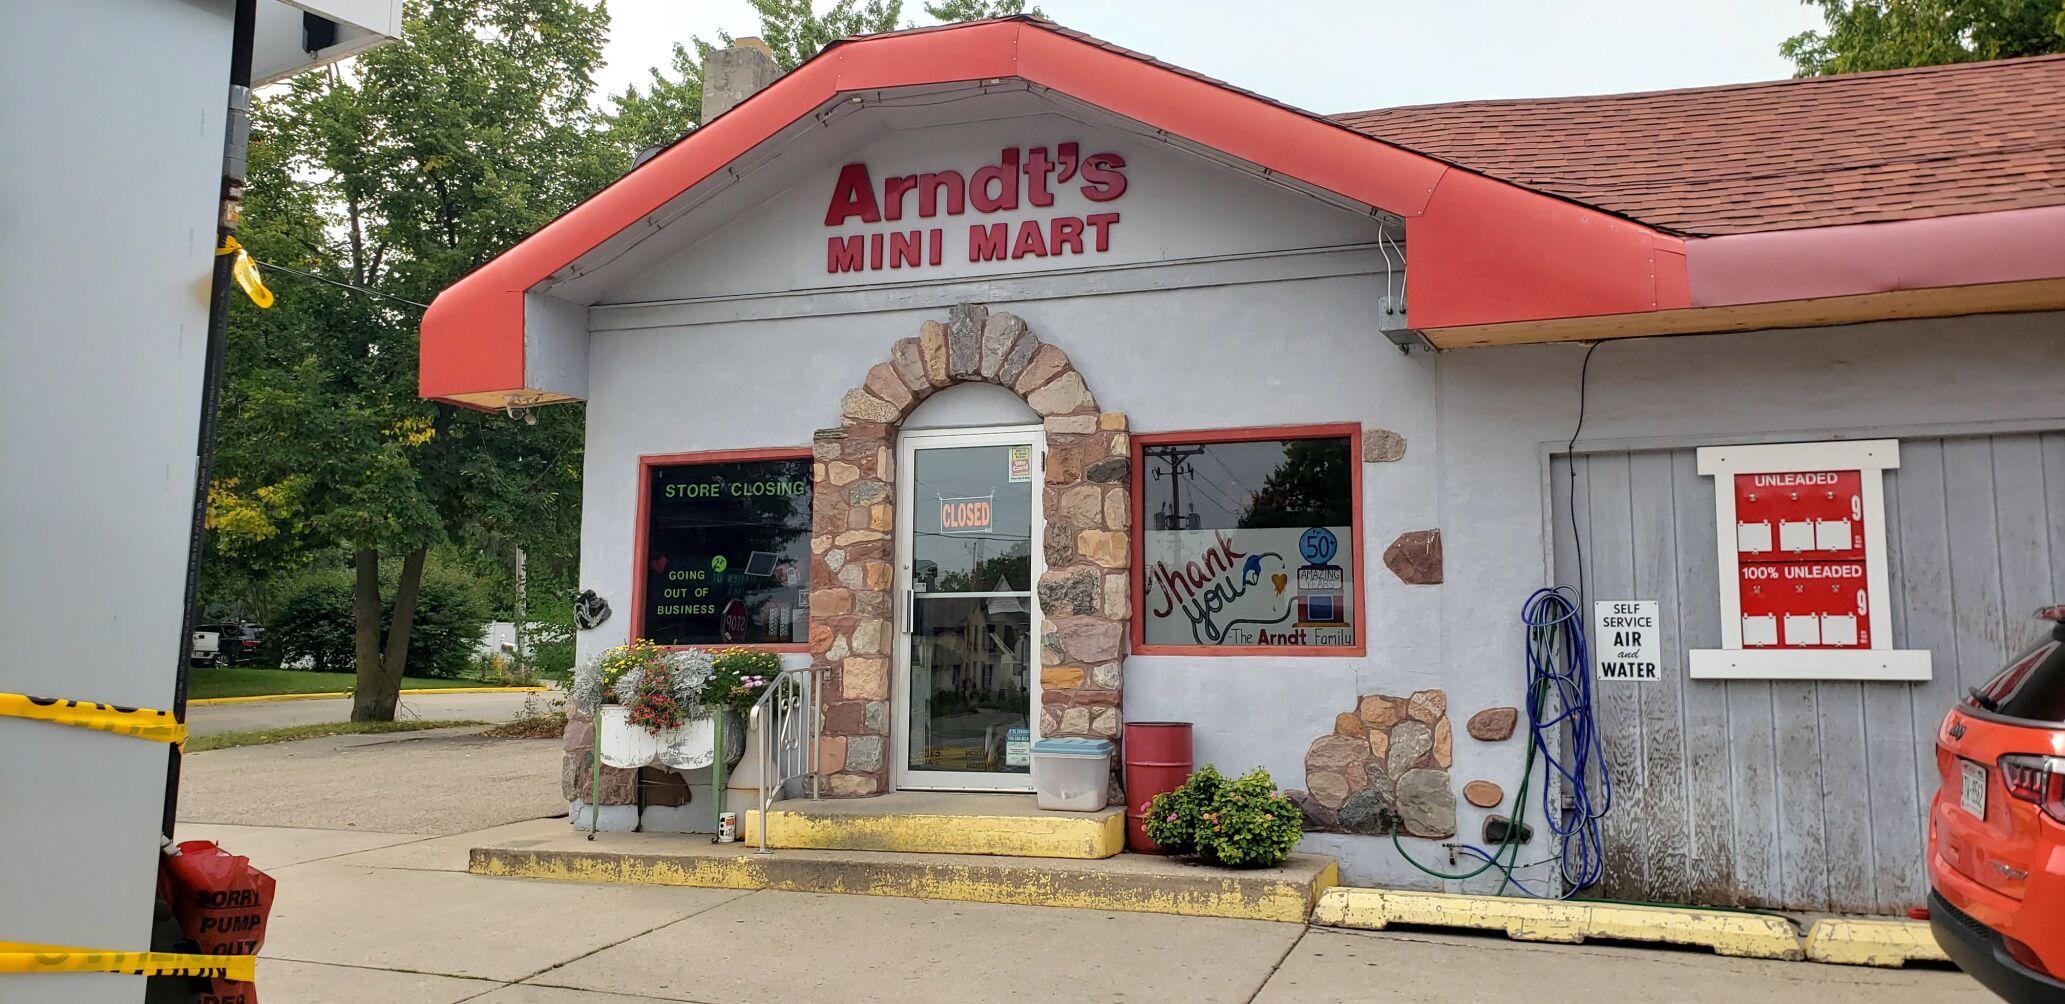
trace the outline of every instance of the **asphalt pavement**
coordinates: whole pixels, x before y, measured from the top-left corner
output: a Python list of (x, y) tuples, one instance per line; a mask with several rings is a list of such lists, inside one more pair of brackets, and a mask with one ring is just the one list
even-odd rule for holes
[[(351, 700), (347, 698), (290, 700), (190, 706), (187, 721), (191, 735), (204, 736), (233, 731), (248, 731), (291, 726), (345, 721), (350, 719)], [(530, 693), (404, 694), (397, 712), (397, 719), (464, 720), (498, 723), (519, 718), (527, 698), (535, 698), (534, 704), (541, 707), (561, 695), (551, 691)]]
[(178, 818), (199, 822), (441, 835), (564, 813), (568, 804), (558, 796), (562, 743), (556, 739), (491, 739), (477, 727), (388, 734), (337, 736), (194, 753), (182, 762)]
[(1592, 1004), (1600, 1000), (1730, 1004), (1742, 1001), (1812, 1001), (1816, 1004), (1982, 1004), (1993, 999), (1962, 973), (1938, 969), (1880, 969), (1725, 958), (1701, 951), (1518, 942), (1495, 935), (1344, 931), (1297, 924), (903, 898), (483, 878), (466, 873), (468, 847), (560, 830), (565, 819), (545, 819), (444, 836), (181, 823), (182, 839), (210, 838), (248, 854), (278, 880), (278, 896), (257, 971), (266, 1004), (333, 1004), (402, 999), (425, 1004), (632, 1004), (636, 1001), (973, 1004), (1035, 1000), (1288, 1004), (1373, 1001)]
[(483, 878), (465, 871), (471, 846), (560, 832), (566, 825), (558, 792), (560, 745), (556, 740), (491, 740), (464, 729), (331, 738), (193, 754), (183, 769), (180, 838), (217, 840), (275, 875), (279, 891), (257, 972), (266, 1004), (404, 1000), (429, 1004), (635, 1004), (648, 1001), (923, 1002), (1184, 1000), (1202, 1002), (1528, 1001), (1532, 1004), (1625, 1001), (1985, 1002), (1992, 999), (1962, 973), (1930, 967), (1893, 970), (1722, 958), (1705, 951), (1516, 942), (1501, 937), (1419, 932), (1354, 932), (1292, 924), (932, 900)]

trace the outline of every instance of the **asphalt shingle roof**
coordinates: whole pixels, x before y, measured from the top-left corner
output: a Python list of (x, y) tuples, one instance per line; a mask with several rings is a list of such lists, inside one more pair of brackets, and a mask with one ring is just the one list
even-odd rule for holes
[(1332, 120), (1378, 138), (1490, 176), (1593, 206), (1684, 235), (1717, 235), (1911, 219), (2065, 204), (2065, 55), (1729, 86), (1614, 95), (1412, 106), (1333, 115)]

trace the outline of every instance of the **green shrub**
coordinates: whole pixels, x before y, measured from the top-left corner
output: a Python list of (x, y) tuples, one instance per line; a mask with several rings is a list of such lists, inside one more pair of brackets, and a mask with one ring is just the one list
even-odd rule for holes
[(1209, 763), (1201, 767), (1178, 790), (1158, 795), (1151, 801), (1144, 821), (1148, 836), (1172, 854), (1196, 856), (1209, 863), (1245, 868), (1274, 866), (1287, 858), (1302, 837), (1302, 816), (1296, 805), (1277, 791), (1267, 770), (1258, 769), (1230, 782)]
[[(466, 675), (489, 618), (489, 605), (475, 579), (463, 572), (433, 563), (424, 569), (407, 655), (407, 671), (410, 675), (455, 678)], [(383, 568), (383, 599), (390, 604), (383, 614), (383, 633), (392, 617), (392, 580)]]
[(1205, 815), (1211, 812), (1227, 780), (1209, 763), (1196, 769), (1182, 786), (1172, 791), (1156, 795), (1151, 802), (1143, 822), (1148, 837), (1170, 854), (1183, 856), (1199, 854), (1197, 835), (1205, 823)]
[(529, 623), (525, 641), (529, 664), (538, 674), (549, 678), (566, 679), (574, 666), (575, 650), (574, 630), (570, 622), (565, 624), (536, 620)]
[(355, 667), (353, 593), (353, 574), (347, 569), (318, 569), (296, 575), (282, 590), (281, 601), (265, 631), (265, 641), (273, 647), (281, 663), (291, 665), (305, 659), (312, 660), (314, 669), (326, 672), (351, 672)]
[[(276, 645), (281, 661), (288, 663), (310, 658), (319, 671), (348, 672), (355, 671), (354, 571), (331, 568), (303, 572), (284, 589), (282, 601), (267, 629), (267, 640)], [(433, 563), (424, 569), (408, 650), (406, 672), (414, 676), (461, 677), (469, 670), (488, 618), (488, 605), (476, 583), (463, 573)], [(391, 620), (393, 596), (399, 571), (397, 562), (382, 567), (382, 645)]]

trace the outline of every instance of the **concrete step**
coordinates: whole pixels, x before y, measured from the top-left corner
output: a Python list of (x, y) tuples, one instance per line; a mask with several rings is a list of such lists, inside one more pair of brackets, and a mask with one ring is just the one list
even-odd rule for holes
[(1094, 860), (841, 850), (781, 850), (763, 855), (742, 843), (714, 844), (702, 836), (605, 832), (592, 841), (570, 826), (545, 836), (512, 836), (469, 851), (469, 870), (477, 876), (889, 896), (1294, 922), (1304, 922), (1320, 893), (1338, 883), (1337, 864), (1329, 857), (1300, 854), (1274, 869), (1228, 870), (1146, 855), (1124, 854)]
[[(1115, 806), (1089, 813), (1040, 810), (1032, 795), (898, 792), (869, 799), (782, 800), (767, 814), (767, 845), (779, 849), (849, 850), (929, 854), (967, 854), (1088, 860), (1109, 858), (1123, 851), (1125, 841), (1123, 809)], [(748, 843), (759, 843), (760, 812), (751, 808), (740, 817), (739, 839)]]
[(1484, 895), (1341, 887), (1325, 891), (1311, 920), (1316, 925), (1378, 931), (1397, 925), (1503, 931), (1510, 939), (1578, 944), (1591, 940), (1649, 942), (1708, 947), (1720, 955), (1794, 961), (1805, 957), (1791, 921), (1777, 914), (1580, 900), (1546, 900)]

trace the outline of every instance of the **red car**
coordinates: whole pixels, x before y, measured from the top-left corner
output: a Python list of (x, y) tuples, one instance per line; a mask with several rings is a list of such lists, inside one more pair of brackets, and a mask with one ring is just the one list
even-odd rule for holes
[(1942, 781), (1931, 807), (1928, 860), (1931, 926), (1941, 947), (1961, 969), (2010, 1002), (2065, 1001), (2065, 605), (2038, 612), (2049, 623), (2047, 635), (1949, 712), (1939, 731), (1937, 757)]

